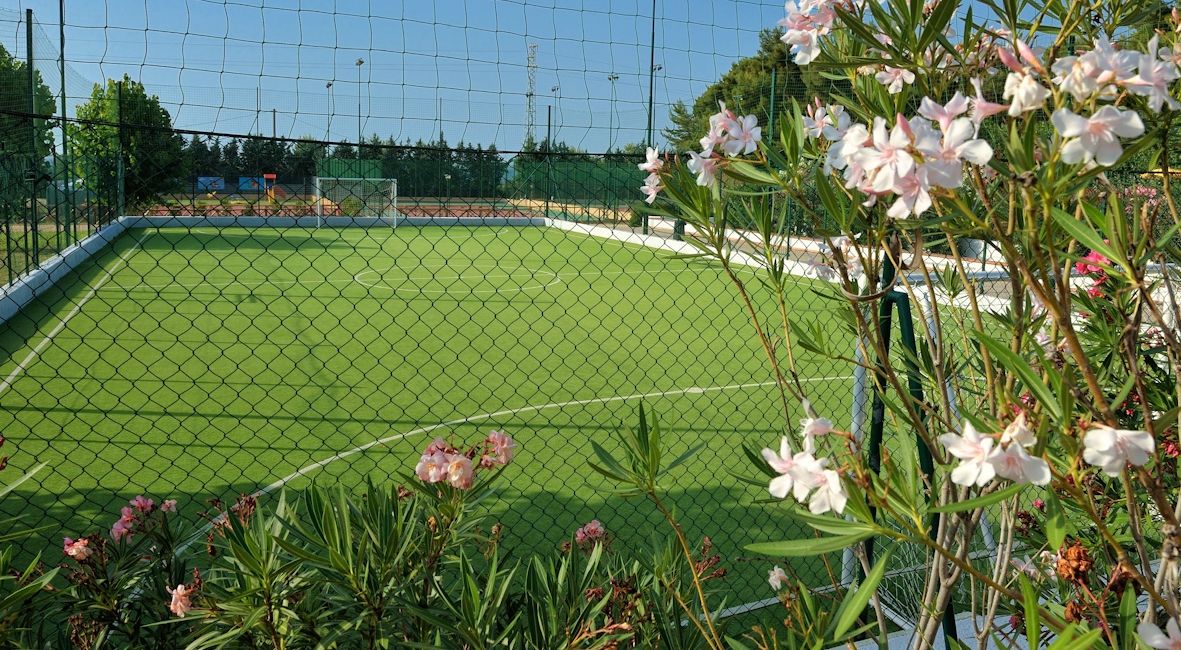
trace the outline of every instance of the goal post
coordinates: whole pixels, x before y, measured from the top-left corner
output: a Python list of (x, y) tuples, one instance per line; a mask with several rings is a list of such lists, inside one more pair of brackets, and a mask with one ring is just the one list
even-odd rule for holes
[(334, 177), (317, 176), (314, 179), (314, 194), (316, 205), (317, 227), (323, 225), (328, 217), (342, 217), (354, 219), (374, 219), (376, 223), (388, 223), (392, 228), (396, 228), (399, 216), (398, 207), (398, 179), (387, 178)]

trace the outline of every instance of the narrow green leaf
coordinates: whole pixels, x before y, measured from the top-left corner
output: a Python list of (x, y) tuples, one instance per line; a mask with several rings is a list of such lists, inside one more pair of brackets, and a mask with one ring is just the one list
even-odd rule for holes
[(1041, 624), (1038, 606), (1038, 595), (1027, 576), (1022, 572), (1019, 576), (1027, 638), (1029, 647), (1034, 648), (1040, 647), (1039, 641)]
[(1128, 650), (1137, 648), (1135, 632), (1139, 615), (1136, 591), (1135, 589), (1125, 589), (1121, 598), (1118, 612), (1120, 635), (1120, 645)]
[(747, 545), (745, 549), (754, 553), (775, 557), (810, 557), (841, 550), (856, 543), (863, 541), (873, 536), (872, 531), (850, 535), (821, 537), (817, 538), (758, 543)]
[(977, 332), (976, 336), (989, 350), (1000, 363), (1020, 378), (1026, 389), (1034, 393), (1042, 407), (1052, 414), (1056, 420), (1061, 420), (1061, 413), (1059, 403), (1055, 396), (1025, 359), (1020, 357), (1014, 353), (1005, 345), (987, 335), (982, 332)]
[(1099, 252), (1110, 259), (1120, 259), (1119, 255), (1104, 239), (1101, 235), (1085, 223), (1059, 208), (1054, 208), (1052, 214), (1056, 223), (1072, 237), (1091, 250)]
[(732, 160), (724, 168), (727, 175), (746, 182), (775, 186), (779, 185), (778, 178), (768, 172), (764, 169), (757, 167), (747, 162), (738, 160)]
[(790, 516), (819, 531), (839, 536), (857, 534), (874, 533), (876, 529), (863, 523), (830, 516), (824, 516), (814, 515), (798, 507), (793, 507), (789, 512)]
[(1051, 550), (1056, 550), (1062, 547), (1067, 533), (1066, 526), (1066, 517), (1061, 503), (1052, 490), (1047, 490), (1045, 501), (1046, 505), (1045, 516), (1045, 528), (1048, 544)]
[(946, 504), (942, 506), (931, 508), (929, 512), (940, 513), (951, 513), (967, 511), (985, 507), (1002, 501), (1015, 495), (1025, 487), (1023, 484), (1013, 484), (999, 490), (962, 501)]
[(883, 577), (896, 545), (891, 545), (877, 561), (867, 577), (857, 588), (847, 592), (838, 610), (837, 622), (834, 631), (833, 640), (843, 639), (862, 614), (876, 590)]

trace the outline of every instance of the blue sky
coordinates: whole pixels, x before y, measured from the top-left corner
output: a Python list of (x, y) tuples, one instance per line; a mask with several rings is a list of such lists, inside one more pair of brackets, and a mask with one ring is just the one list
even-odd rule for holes
[[(547, 106), (553, 106), (557, 137), (583, 149), (601, 151), (614, 144), (645, 140), (652, 0), (107, 0), (66, 0), (67, 99), (71, 109), (95, 81), (128, 73), (162, 98), (179, 128), (236, 133), (271, 133), (273, 108), (278, 135), (356, 141), (359, 100), (363, 133), (429, 140), (442, 126), (448, 141), (491, 143), (515, 151), (524, 137), (528, 43), (537, 44), (536, 133), (544, 137)], [(783, 3), (775, 0), (656, 0), (656, 128), (664, 127), (670, 102), (692, 99), (739, 58), (757, 50), (757, 32), (783, 17)], [(0, 44), (24, 57), (23, 11), (30, 7), (45, 35), (34, 42), (35, 55), (55, 93), (61, 85), (56, 69), (58, 29), (58, 0), (6, 0), (0, 15)], [(358, 85), (356, 59), (364, 59)]]

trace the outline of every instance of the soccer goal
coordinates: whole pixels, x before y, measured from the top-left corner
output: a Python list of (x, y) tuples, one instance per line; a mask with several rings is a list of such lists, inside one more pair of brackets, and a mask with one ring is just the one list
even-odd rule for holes
[(356, 220), (363, 219), (372, 219), (377, 224), (388, 223), (392, 229), (396, 227), (399, 215), (397, 202), (398, 198), (398, 179), (379, 178), (318, 177), (314, 178), (317, 221), (317, 227), (324, 224), (327, 218), (340, 217)]

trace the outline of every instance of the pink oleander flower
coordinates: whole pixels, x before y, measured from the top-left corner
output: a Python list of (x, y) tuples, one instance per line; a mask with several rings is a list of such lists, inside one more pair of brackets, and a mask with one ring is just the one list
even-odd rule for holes
[(913, 72), (905, 69), (896, 68), (886, 65), (883, 70), (875, 75), (876, 80), (887, 88), (888, 94), (896, 94), (900, 93), (904, 85), (912, 84), (915, 80), (915, 76)]
[(507, 465), (514, 457), (517, 444), (510, 436), (501, 431), (492, 431), (487, 435), (486, 442), (494, 454), (496, 463), (502, 465)]
[(64, 554), (80, 562), (85, 560), (93, 554), (94, 550), (89, 547), (89, 540), (84, 538), (76, 540), (67, 537), (64, 538), (63, 549)]
[(1016, 483), (1030, 483), (1036, 485), (1047, 485), (1051, 479), (1051, 473), (1048, 465), (1044, 459), (1029, 455), (1021, 444), (1011, 444), (1003, 449), (995, 450), (989, 455), (988, 462), (994, 468), (996, 475), (1010, 480)]
[(1151, 623), (1145, 622), (1139, 624), (1135, 630), (1144, 644), (1157, 650), (1181, 650), (1181, 630), (1176, 619), (1170, 617), (1164, 630)]
[(922, 116), (938, 124), (943, 132), (947, 132), (953, 121), (968, 110), (970, 100), (957, 91), (951, 99), (943, 106), (928, 97), (922, 97), (918, 113)]
[(724, 102), (719, 101), (719, 112), (714, 114), (709, 117), (709, 129), (706, 135), (699, 141), (703, 151), (711, 151), (715, 148), (723, 149), (730, 137), (727, 131), (726, 126), (729, 121), (736, 119), (735, 113), (727, 109)]
[(1103, 286), (1107, 278), (1106, 274), (1101, 274), (1093, 279), (1092, 285), (1086, 289), (1087, 295), (1092, 298), (1099, 298), (1104, 295)]
[(797, 472), (796, 463), (811, 459), (811, 455), (806, 452), (792, 453), (787, 436), (782, 436), (778, 453), (770, 449), (765, 448), (761, 451), (761, 455), (773, 471), (780, 475), (771, 480), (768, 488), (771, 495), (776, 498), (783, 499), (791, 492), (795, 491), (797, 500), (801, 500), (807, 495), (807, 486), (797, 485), (796, 478)]
[(445, 456), (446, 464), (446, 479), (449, 484), (458, 489), (467, 489), (471, 487), (473, 481), (474, 469), (471, 459), (464, 455), (460, 454), (449, 454)]
[(801, 421), (801, 433), (804, 438), (804, 446), (805, 452), (810, 454), (815, 453), (815, 438), (821, 436), (830, 434), (833, 430), (833, 423), (829, 420), (825, 418), (807, 418)]
[(876, 193), (891, 192), (898, 179), (910, 174), (915, 166), (915, 161), (909, 150), (911, 143), (909, 124), (904, 126), (905, 119), (898, 114), (895, 126), (888, 128), (885, 120), (879, 116), (875, 118), (872, 133), (872, 146), (861, 148), (852, 158), (865, 173), (868, 183), (862, 183), (862, 187)]
[(993, 149), (984, 140), (976, 138), (976, 130), (971, 120), (967, 118), (956, 118), (949, 122), (946, 127), (937, 132), (918, 121), (915, 127), (916, 138), (915, 147), (923, 156), (924, 162), (921, 167), (926, 170), (930, 185), (951, 189), (959, 188), (963, 181), (964, 162), (979, 166), (987, 165), (993, 155)]
[(166, 512), (173, 513), (177, 512), (177, 501), (174, 499), (169, 499), (162, 502), (161, 507), (160, 506), (161, 511)]
[(1082, 274), (1096, 273), (1100, 273), (1104, 272), (1104, 267), (1110, 265), (1110, 260), (1100, 253), (1096, 251), (1091, 251), (1078, 262), (1074, 266), (1075, 271)]
[(810, 513), (820, 515), (831, 511), (838, 514), (842, 514), (847, 502), (847, 495), (844, 491), (838, 472), (828, 469), (823, 469), (822, 471), (814, 475), (811, 482), (815, 488), (812, 492), (808, 504)]
[(424, 456), (425, 456), (440, 452), (445, 453), (451, 453), (455, 450), (442, 438), (435, 437), (424, 451)]
[(184, 584), (180, 584), (174, 589), (166, 587), (166, 591), (171, 595), (171, 599), (169, 608), (174, 615), (178, 617), (183, 617), (192, 609), (191, 600), (192, 590)]
[(1155, 448), (1155, 442), (1150, 433), (1143, 431), (1115, 429), (1101, 424), (1093, 424), (1083, 437), (1084, 448), (1083, 459), (1088, 463), (1098, 467), (1109, 476), (1118, 476), (1128, 465), (1141, 466), (1147, 463)]
[(982, 487), (992, 480), (996, 474), (996, 469), (989, 461), (994, 452), (995, 441), (990, 437), (980, 435), (970, 422), (965, 422), (962, 434), (948, 433), (941, 435), (939, 439), (951, 455), (962, 461), (951, 473), (952, 482), (958, 485), (969, 486), (974, 485)]
[(146, 513), (153, 511), (155, 505), (153, 500), (146, 498), (141, 495), (136, 497), (130, 501), (132, 507), (139, 512)]
[(1099, 91), (1099, 85), (1097, 81), (1095, 71), (1086, 58), (1075, 56), (1065, 56), (1055, 61), (1051, 67), (1056, 76), (1052, 80), (1061, 90), (1070, 94), (1078, 101), (1085, 101)]
[(822, 137), (830, 141), (836, 141), (841, 139), (851, 124), (850, 118), (842, 105), (830, 105), (822, 106), (817, 98), (814, 105), (808, 106), (806, 116), (803, 118), (806, 136), (813, 139)]
[(904, 219), (912, 215), (916, 216), (920, 215), (931, 207), (932, 203), (929, 192), (931, 187), (928, 165), (923, 165), (913, 169), (909, 174), (899, 177), (891, 190), (897, 195), (897, 199), (887, 211), (887, 216), (896, 219)]
[(972, 78), (971, 83), (975, 91), (975, 96), (971, 101), (971, 111), (970, 118), (978, 130), (981, 123), (987, 118), (997, 114), (1005, 112), (1009, 109), (1008, 105), (988, 101), (983, 96), (981, 82), (979, 78)]
[(778, 23), (785, 28), (785, 33), (779, 38), (787, 45), (795, 63), (802, 66), (811, 63), (820, 53), (819, 39), (830, 31), (836, 17), (835, 11), (830, 0), (788, 0), (785, 5), (787, 16)]
[(448, 479), (448, 454), (441, 451), (434, 451), (430, 453), (424, 453), (415, 468), (415, 472), (419, 479), (429, 484), (438, 483)]
[(645, 203), (650, 205), (654, 203), (658, 194), (663, 188), (660, 177), (657, 173), (653, 173), (646, 177), (644, 184), (640, 188), (641, 193), (645, 195)]
[(724, 126), (729, 137), (722, 147), (728, 156), (746, 155), (753, 153), (757, 148), (757, 144), (761, 139), (761, 130), (755, 115), (747, 115), (740, 118), (734, 118), (725, 121)]
[(1170, 95), (1169, 85), (1181, 76), (1176, 63), (1158, 58), (1158, 36), (1154, 35), (1147, 45), (1147, 53), (1139, 55), (1138, 74), (1125, 80), (1123, 84), (1131, 93), (1147, 97), (1149, 109), (1158, 113), (1164, 106), (1174, 110), (1181, 108), (1181, 104)]
[(648, 147), (646, 150), (646, 162), (638, 165), (638, 168), (642, 171), (648, 172), (651, 174), (659, 174), (663, 166), (663, 161), (660, 156), (658, 148)]
[(697, 184), (700, 186), (709, 187), (717, 184), (717, 175), (719, 170), (718, 161), (713, 155), (712, 149), (706, 148), (703, 152), (699, 153), (695, 152), (689, 152), (690, 159), (687, 165), (690, 170), (697, 175)]
[(1014, 37), (1013, 42), (1015, 47), (1022, 60), (1034, 71), (1041, 75), (1045, 75), (1045, 70), (1037, 54), (1022, 40)]
[(1024, 412), (1021, 412), (1012, 423), (1009, 424), (1002, 433), (1000, 441), (1002, 445), (1016, 444), (1028, 448), (1035, 446), (1036, 442), (1036, 436), (1033, 430), (1028, 427)]
[(1087, 164), (1096, 163), (1102, 166), (1114, 165), (1124, 152), (1119, 138), (1136, 137), (1144, 133), (1144, 124), (1134, 111), (1120, 109), (1111, 105), (1105, 105), (1097, 110), (1090, 118), (1085, 118), (1063, 107), (1054, 111), (1051, 120), (1057, 131), (1066, 141), (1061, 150), (1062, 161), (1068, 164)]
[(1137, 52), (1120, 50), (1113, 45), (1105, 36), (1100, 36), (1094, 40), (1093, 49), (1079, 56), (1092, 71), (1098, 85), (1100, 94), (1105, 97), (1113, 97), (1118, 94), (1117, 85), (1125, 82), (1134, 77), (1139, 58)]
[(115, 542), (119, 542), (125, 537), (131, 538), (132, 527), (130, 523), (121, 518), (113, 524), (110, 533), (112, 538)]
[(1010, 72), (1006, 78), (1002, 98), (1010, 100), (1008, 112), (1010, 116), (1017, 117), (1026, 112), (1041, 108), (1050, 94), (1049, 90), (1040, 84), (1037, 79), (1032, 73), (1022, 72)]
[(768, 573), (768, 582), (772, 589), (777, 592), (782, 590), (789, 582), (788, 576), (782, 568), (778, 566), (774, 566)]
[(575, 531), (575, 542), (581, 547), (592, 545), (596, 542), (602, 540), (606, 537), (606, 529), (599, 520), (594, 519)]

